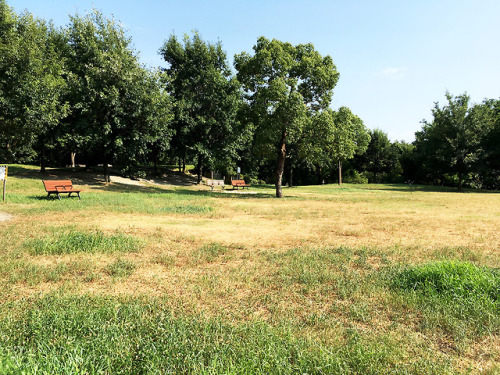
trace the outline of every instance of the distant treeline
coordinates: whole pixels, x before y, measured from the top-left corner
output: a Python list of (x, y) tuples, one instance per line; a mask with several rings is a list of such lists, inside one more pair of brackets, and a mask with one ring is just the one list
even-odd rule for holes
[(80, 164), (90, 166), (102, 164), (107, 179), (109, 175), (108, 165), (112, 165), (128, 177), (143, 177), (148, 169), (160, 174), (159, 165), (175, 165), (182, 171), (189, 165), (194, 165), (199, 178), (208, 171), (215, 171), (222, 176), (235, 175), (238, 167), (247, 181), (276, 183), (276, 196), (281, 197), (281, 185), (311, 184), (329, 182), (409, 182), (500, 189), (500, 100), (486, 100), (480, 104), (472, 104), (466, 94), (455, 97), (447, 93), (445, 106), (434, 105), (432, 122), (424, 122), (413, 143), (391, 142), (382, 130), (367, 130), (360, 118), (344, 106), (333, 112), (329, 107), (339, 75), (331, 57), (322, 57), (311, 44), (292, 44), (262, 37), (258, 39), (251, 54), (244, 52), (235, 56), (233, 70), (220, 43), (205, 42), (197, 33), (179, 38), (172, 34), (159, 49), (165, 61), (165, 68), (150, 69), (141, 64), (130, 39), (119, 24), (96, 11), (84, 16), (70, 16), (67, 27), (59, 28), (27, 12), (17, 15), (4, 0), (0, 0), (0, 163), (39, 163), (41, 168)]

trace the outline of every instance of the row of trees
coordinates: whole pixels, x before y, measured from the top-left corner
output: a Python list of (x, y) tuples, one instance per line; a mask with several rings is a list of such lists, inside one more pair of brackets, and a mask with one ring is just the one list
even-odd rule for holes
[(355, 182), (430, 182), (444, 184), (455, 183), (497, 188), (499, 184), (498, 152), (499, 101), (489, 100), (479, 105), (471, 105), (466, 94), (455, 98), (447, 94), (448, 104), (441, 108), (436, 103), (433, 122), (425, 122), (414, 143), (390, 142), (386, 134), (379, 130), (368, 131), (360, 118), (344, 106), (335, 111), (329, 108), (339, 75), (331, 58), (321, 56), (310, 43), (297, 45), (260, 37), (251, 54), (244, 52), (234, 57), (234, 73), (220, 43), (207, 43), (197, 34), (180, 38), (172, 34), (160, 49), (167, 66), (154, 71), (142, 65), (122, 27), (98, 12), (70, 18), (67, 27), (59, 28), (26, 12), (17, 16), (4, 0), (0, 0), (0, 158), (6, 162), (39, 162), (43, 172), (46, 165), (65, 165), (69, 162), (90, 165), (103, 164), (107, 181), (109, 177), (108, 164), (118, 166), (127, 176), (141, 176), (143, 166), (153, 166), (156, 174), (158, 164), (178, 164), (181, 171), (191, 164), (195, 165), (199, 182), (205, 170), (219, 171), (224, 175), (234, 174), (237, 165), (242, 168), (246, 178), (276, 183), (276, 196), (282, 197), (282, 184), (305, 183), (342, 182), (342, 170), (347, 180)]
[[(260, 37), (254, 47), (254, 54), (242, 53), (235, 57), (234, 74), (220, 43), (207, 43), (197, 34), (179, 39), (173, 34), (159, 50), (168, 67), (154, 72), (142, 66), (121, 26), (97, 12), (84, 16), (71, 17), (67, 27), (60, 29), (27, 13), (16, 15), (4, 0), (0, 0), (0, 141), (2, 158), (7, 161), (23, 161), (38, 160), (43, 172), (47, 164), (66, 164), (70, 157), (86, 164), (103, 164), (107, 181), (109, 177), (108, 164), (119, 165), (124, 173), (130, 175), (137, 174), (141, 166), (176, 160), (182, 170), (187, 163), (195, 163), (199, 181), (204, 169), (219, 170), (226, 174), (233, 172), (237, 164), (244, 166), (247, 176), (268, 180), (274, 175), (276, 194), (280, 198), (286, 159), (291, 158), (293, 164), (305, 163), (318, 169), (334, 160), (340, 162), (348, 159), (367, 146), (368, 136), (362, 121), (345, 107), (336, 112), (328, 108), (339, 76), (331, 58), (321, 56), (311, 44), (297, 45)], [(272, 174), (266, 169), (272, 161), (276, 165)]]
[(391, 143), (386, 134), (380, 130), (370, 131), (370, 142), (365, 152), (354, 157), (349, 164), (349, 175), (365, 181), (374, 182), (404, 182), (456, 186), (461, 190), (465, 186), (477, 188), (500, 189), (500, 100), (486, 99), (480, 104), (472, 104), (467, 93), (456, 97), (447, 92), (445, 105), (436, 104), (432, 110), (432, 121), (423, 121), (421, 130), (415, 133), (416, 139), (413, 143), (397, 142)]

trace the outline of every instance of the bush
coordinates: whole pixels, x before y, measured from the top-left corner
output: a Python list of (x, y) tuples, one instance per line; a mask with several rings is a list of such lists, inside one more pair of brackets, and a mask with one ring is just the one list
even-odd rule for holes
[(368, 183), (368, 179), (365, 175), (364, 173), (360, 173), (355, 170), (353, 170), (343, 178), (343, 182), (347, 183), (358, 184), (366, 184)]

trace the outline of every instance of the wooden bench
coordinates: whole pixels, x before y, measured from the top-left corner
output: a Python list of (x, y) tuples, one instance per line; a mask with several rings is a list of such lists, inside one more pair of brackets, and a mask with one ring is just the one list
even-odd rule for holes
[(79, 199), (81, 199), (80, 194), (81, 190), (74, 188), (71, 180), (43, 180), (43, 182), (45, 189), (48, 194), (47, 197), (50, 197), (51, 194), (56, 194), (59, 200), (61, 200), (60, 194), (67, 193), (69, 198), (70, 195), (71, 197), (71, 193), (76, 193)]
[(207, 186), (210, 186), (212, 191), (213, 191), (215, 186), (221, 186), (223, 191), (225, 188), (224, 180), (207, 180), (206, 182)]
[(245, 186), (248, 190), (250, 185), (245, 183), (245, 181), (243, 180), (232, 180), (231, 183), (233, 190), (235, 189), (239, 189), (241, 186), (244, 190)]

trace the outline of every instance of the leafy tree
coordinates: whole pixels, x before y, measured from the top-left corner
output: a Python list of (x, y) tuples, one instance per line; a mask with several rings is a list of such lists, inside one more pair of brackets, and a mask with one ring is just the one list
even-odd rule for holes
[(173, 143), (179, 160), (185, 160), (186, 156), (190, 154), (196, 159), (198, 178), (200, 183), (203, 166), (224, 168), (238, 158), (238, 152), (242, 147), (244, 141), (248, 136), (248, 132), (240, 126), (237, 120), (237, 113), (241, 100), (240, 85), (232, 74), (220, 42), (214, 44), (204, 41), (196, 32), (190, 39), (186, 34), (181, 42), (174, 34), (166, 41), (160, 51), (168, 66), (164, 71), (166, 76), (166, 87), (175, 102), (175, 117), (174, 121), (175, 137)]
[(417, 166), (414, 159), (415, 146), (413, 144), (402, 141), (397, 141), (391, 144), (392, 154), (389, 175), (391, 182), (399, 182), (412, 183), (416, 181), (417, 176), (416, 172), (417, 170)]
[(275, 184), (277, 197), (282, 197), (282, 180), (287, 152), (287, 144), (298, 142), (302, 135), (304, 126), (315, 113), (327, 108), (331, 102), (332, 92), (338, 80), (338, 73), (330, 56), (322, 57), (314, 48), (312, 44), (302, 44), (295, 46), (275, 39), (271, 41), (261, 36), (253, 48), (254, 52), (253, 57), (244, 52), (235, 56), (235, 64), (239, 81), (243, 83), (246, 95), (252, 114), (252, 121), (255, 126), (255, 141), (258, 148), (273, 148), (276, 153)]
[(5, 1), (0, 0), (0, 141), (4, 150), (3, 154), (11, 154), (14, 158), (20, 149), (24, 154), (33, 155), (35, 149), (39, 152), (41, 169), (45, 170), (45, 152), (47, 147), (51, 145), (51, 137), (60, 120), (67, 114), (67, 105), (61, 100), (65, 89), (64, 70), (64, 65), (57, 47), (58, 43), (61, 38), (61, 33), (42, 20), (34, 18), (31, 14), (27, 13), (18, 16), (6, 5)]
[(386, 176), (389, 174), (394, 163), (393, 162), (394, 157), (392, 145), (386, 133), (378, 129), (369, 131), (370, 141), (365, 152), (356, 158), (356, 164), (359, 169), (367, 172), (370, 176), (369, 180), (373, 182), (381, 182), (381, 177)]
[(480, 120), (478, 108), (470, 106), (470, 97), (465, 94), (453, 98), (450, 93), (446, 93), (447, 105), (440, 107), (438, 102), (432, 111), (433, 117), (433, 122), (423, 121), (423, 127), (421, 131), (416, 133), (416, 147), (422, 164), (430, 177), (442, 176), (446, 174), (451, 174), (457, 176), (458, 182), (458, 190), (461, 191), (464, 179), (468, 173), (472, 171), (474, 166), (480, 155), (480, 141), (486, 126), (485, 122)]
[(318, 178), (318, 183), (321, 183), (323, 179), (322, 171), (326, 168), (331, 167), (338, 162), (339, 174), (339, 184), (342, 184), (342, 163), (365, 151), (370, 139), (368, 132), (360, 118), (352, 113), (348, 107), (342, 107), (336, 112), (329, 109), (320, 112), (314, 115), (310, 122), (305, 126), (303, 139), (307, 140), (301, 145), (301, 158), (313, 166), (316, 171)]
[(475, 168), (478, 174), (482, 176), (481, 186), (496, 189), (500, 189), (500, 100), (487, 99), (481, 104), (476, 106), (476, 111), (479, 113), (480, 119), (483, 123), (484, 129), (483, 133), (481, 134), (480, 145), (481, 154)]
[(144, 161), (151, 145), (156, 144), (161, 139), (164, 148), (170, 138), (169, 131), (170, 111), (168, 95), (158, 85), (158, 77), (141, 66), (123, 29), (113, 20), (106, 19), (99, 12), (95, 11), (84, 17), (77, 16), (71, 17), (68, 29), (68, 65), (70, 73), (68, 77), (69, 87), (68, 100), (71, 104), (72, 114), (67, 120), (68, 144), (75, 148), (86, 149), (88, 153), (97, 155), (104, 165), (105, 179), (109, 183), (108, 163), (116, 162), (124, 166), (124, 172), (133, 176), (140, 163)]

